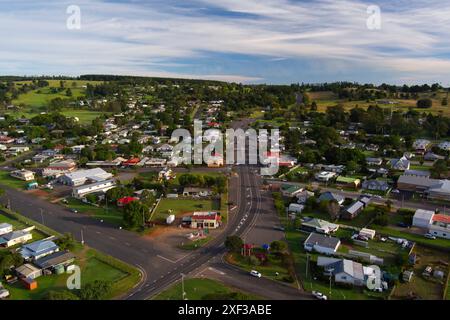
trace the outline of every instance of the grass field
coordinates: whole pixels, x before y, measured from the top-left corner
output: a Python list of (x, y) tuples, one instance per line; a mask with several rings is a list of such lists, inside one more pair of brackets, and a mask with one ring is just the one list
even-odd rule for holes
[[(207, 279), (191, 278), (193, 279), (185, 279), (184, 284), (185, 298), (189, 300), (202, 300), (205, 295), (212, 294), (227, 294), (238, 291), (223, 284), (215, 280)], [(182, 286), (180, 282), (179, 282), (160, 294), (153, 298), (155, 300), (182, 300)], [(254, 299), (258, 300), (262, 298), (254, 295), (246, 294), (247, 299)]]
[(203, 246), (208, 243), (211, 239), (211, 237), (207, 237), (202, 239), (191, 241), (189, 241), (189, 242), (179, 246), (180, 249), (187, 250), (195, 250)]
[(24, 190), (26, 186), (29, 182), (28, 182), (11, 177), (9, 172), (5, 171), (0, 171), (0, 184), (12, 188), (17, 189)]
[(83, 202), (77, 199), (73, 198), (69, 198), (66, 206), (71, 209), (75, 209), (81, 213), (90, 215), (96, 219), (100, 219), (113, 224), (118, 225), (122, 225), (123, 216), (122, 212), (114, 206), (111, 206), (107, 209), (101, 207), (97, 207)]
[(190, 199), (185, 199), (179, 198), (175, 199), (171, 199), (163, 198), (157, 208), (153, 214), (151, 218), (152, 221), (164, 221), (169, 214), (169, 210), (171, 210), (171, 214), (178, 216), (184, 213), (192, 212), (197, 211), (207, 211), (218, 210), (217, 201), (212, 200)]

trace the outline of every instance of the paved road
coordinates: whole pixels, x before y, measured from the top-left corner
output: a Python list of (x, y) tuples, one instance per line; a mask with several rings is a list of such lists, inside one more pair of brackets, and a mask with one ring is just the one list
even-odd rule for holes
[(257, 295), (270, 300), (304, 300), (313, 299), (311, 294), (301, 291), (290, 285), (274, 281), (263, 277), (261, 278), (255, 278), (250, 276), (247, 272), (228, 264), (218, 261), (213, 261), (206, 267), (201, 270), (196, 276), (200, 277), (204, 277), (217, 280), (242, 291)]

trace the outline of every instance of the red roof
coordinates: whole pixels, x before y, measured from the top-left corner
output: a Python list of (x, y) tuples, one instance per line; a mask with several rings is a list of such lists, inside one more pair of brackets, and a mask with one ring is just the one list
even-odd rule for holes
[(433, 217), (433, 221), (441, 222), (445, 223), (450, 224), (450, 215), (440, 214), (435, 214)]
[(192, 219), (199, 220), (220, 220), (220, 215), (219, 215), (216, 213), (212, 213), (210, 214), (198, 215), (194, 215), (193, 214)]
[(124, 165), (129, 165), (136, 164), (141, 160), (138, 158), (130, 158), (130, 159), (122, 163)]
[(118, 204), (125, 205), (129, 203), (134, 201), (139, 200), (139, 198), (133, 197), (127, 196), (129, 197), (124, 197), (117, 200)]

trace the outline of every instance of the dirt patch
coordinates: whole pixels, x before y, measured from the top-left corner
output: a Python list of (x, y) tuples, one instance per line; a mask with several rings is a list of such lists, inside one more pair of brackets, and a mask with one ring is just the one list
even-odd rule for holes
[(25, 193), (32, 194), (32, 195), (37, 197), (44, 198), (46, 199), (49, 195), (50, 194), (46, 191), (38, 189), (33, 190), (25, 191)]

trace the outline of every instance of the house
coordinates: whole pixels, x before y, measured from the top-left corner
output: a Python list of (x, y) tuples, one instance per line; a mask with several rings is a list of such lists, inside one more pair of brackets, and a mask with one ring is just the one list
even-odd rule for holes
[(138, 158), (131, 158), (121, 164), (124, 166), (136, 166), (140, 161), (140, 159)]
[(28, 170), (22, 169), (21, 170), (17, 170), (13, 171), (10, 172), (10, 176), (11, 176), (18, 179), (26, 181), (30, 181), (34, 180), (34, 172)]
[(18, 244), (25, 243), (30, 240), (32, 239), (32, 235), (30, 232), (34, 227), (30, 228), (14, 231), (4, 234), (0, 236), (0, 246), (6, 247), (7, 248)]
[(344, 197), (339, 194), (334, 193), (330, 192), (325, 192), (321, 194), (318, 199), (318, 202), (326, 201), (330, 201), (334, 200), (338, 202), (339, 205), (342, 205), (345, 199)]
[(86, 185), (83, 185), (73, 188), (72, 192), (72, 196), (75, 198), (80, 199), (85, 197), (86, 195), (94, 193), (106, 193), (106, 191), (111, 190), (109, 189), (115, 188), (115, 181), (111, 179), (111, 180), (100, 181), (98, 182)]
[(291, 203), (290, 205), (289, 203), (288, 212), (299, 213), (301, 213), (303, 211), (304, 207), (304, 205), (299, 204), (295, 203)]
[(346, 259), (338, 259), (326, 257), (318, 257), (317, 261), (317, 265), (324, 268), (324, 274), (328, 276), (334, 276), (335, 283), (351, 284), (349, 285), (371, 288), (381, 288), (381, 273), (372, 267), (365, 267), (360, 263)]
[(38, 154), (32, 157), (32, 161), (36, 163), (44, 163), (49, 157), (45, 155), (42, 154)]
[(364, 228), (363, 228), (359, 231), (359, 235), (362, 236), (367, 237), (369, 239), (374, 239), (376, 234), (376, 231), (372, 229)]
[(328, 222), (328, 221), (315, 218), (309, 218), (311, 219), (306, 218), (302, 223), (300, 229), (309, 232), (313, 232), (323, 234), (328, 234), (336, 232), (339, 228), (339, 225)]
[(0, 135), (0, 143), (3, 144), (10, 144), (14, 142), (15, 140), (14, 138), (2, 135), (1, 137)]
[(7, 223), (0, 223), (0, 236), (11, 232), (13, 231), (13, 228), (11, 224)]
[(130, 203), (134, 201), (138, 201), (140, 199), (136, 197), (132, 197), (128, 196), (129, 197), (124, 197), (117, 200), (117, 206), (121, 207), (125, 206)]
[(67, 185), (74, 186), (79, 186), (84, 184), (89, 181), (97, 182), (106, 180), (112, 178), (112, 174), (107, 172), (100, 168), (92, 168), (94, 169), (80, 170), (65, 174), (58, 178), (59, 182)]
[(427, 190), (424, 192), (427, 198), (429, 199), (446, 200), (450, 200), (450, 180), (439, 180), (438, 182), (429, 186)]
[(337, 184), (352, 188), (356, 189), (357, 188), (358, 188), (361, 182), (360, 179), (356, 178), (347, 177), (343, 176), (339, 176), (336, 180), (336, 182)]
[(43, 240), (35, 241), (35, 242), (22, 246), (20, 253), (25, 260), (30, 261), (30, 260), (34, 261), (35, 260), (59, 251), (59, 248), (52, 240)]
[(310, 191), (306, 190), (301, 191), (303, 192), (297, 193), (295, 197), (297, 198), (297, 203), (302, 204), (306, 203), (307, 199), (314, 196), (314, 193)]
[(336, 172), (322, 171), (320, 172), (315, 174), (315, 178), (317, 181), (326, 182), (330, 181), (332, 179), (337, 176)]
[(399, 159), (392, 159), (390, 160), (390, 164), (393, 170), (404, 171), (409, 169), (410, 167), (410, 161), (404, 156)]
[(336, 253), (341, 243), (341, 241), (337, 238), (313, 232), (307, 238), (304, 243), (304, 249), (308, 251), (314, 251), (325, 254), (330, 255)]
[(185, 187), (183, 190), (183, 196), (195, 196), (206, 197), (210, 195), (212, 193), (210, 189), (204, 188), (189, 187)]
[(365, 203), (359, 200), (357, 201), (356, 201), (343, 210), (341, 214), (341, 218), (349, 220), (351, 220), (358, 216), (361, 211), (363, 211), (366, 206)]
[(430, 147), (431, 143), (429, 140), (423, 139), (418, 139), (414, 141), (412, 147), (416, 152), (416, 153), (420, 153), (422, 154), (427, 151), (428, 148)]
[(372, 166), (381, 166), (383, 162), (382, 158), (379, 158), (367, 157), (366, 160), (367, 165)]
[(439, 214), (435, 214), (432, 219), (431, 223), (428, 227), (428, 232), (433, 235), (437, 237), (448, 239), (450, 239), (450, 217), (449, 215)]
[(57, 269), (61, 267), (65, 267), (69, 265), (74, 262), (75, 258), (75, 255), (70, 252), (66, 251), (59, 251), (38, 259), (33, 263), (42, 270), (51, 269)]
[(86, 163), (86, 166), (89, 167), (97, 167), (112, 168), (120, 166), (122, 162), (121, 161), (120, 159), (114, 159), (116, 160), (108, 161), (90, 161)]
[(440, 143), (439, 142), (438, 148), (442, 149), (440, 150), (450, 151), (450, 142), (448, 141), (444, 141)]
[(282, 184), (281, 187), (281, 192), (284, 197), (293, 197), (304, 190), (303, 187), (295, 185), (286, 184)]
[(366, 190), (379, 191), (385, 192), (389, 190), (390, 188), (387, 182), (383, 180), (367, 180), (362, 183), (362, 188)]
[(406, 175), (410, 176), (425, 177), (429, 178), (430, 177), (430, 173), (429, 171), (419, 170), (405, 170), (403, 174)]
[(146, 161), (145, 165), (146, 165), (150, 167), (164, 167), (166, 164), (167, 159), (151, 158), (150, 159)]
[(20, 278), (31, 279), (35, 279), (41, 276), (42, 276), (42, 270), (31, 264), (28, 263), (23, 265), (16, 268), (15, 271), (18, 277)]
[(220, 226), (221, 218), (220, 214), (216, 212), (194, 212), (191, 217), (191, 222), (190, 227), (196, 229), (215, 229), (219, 227)]
[(434, 211), (425, 210), (421, 209), (417, 209), (414, 214), (413, 219), (412, 225), (416, 227), (422, 228), (426, 228), (430, 225), (433, 220), (435, 213)]
[(76, 169), (76, 165), (75, 161), (71, 160), (62, 160), (64, 161), (59, 161), (51, 163), (51, 164), (42, 170), (42, 176), (45, 177), (57, 177), (63, 174), (72, 172)]
[(445, 159), (445, 157), (440, 155), (438, 155), (432, 152), (427, 152), (424, 156), (424, 160), (429, 161), (433, 161)]
[(401, 175), (397, 181), (397, 189), (398, 189), (402, 191), (406, 191), (422, 193), (426, 191), (429, 187), (436, 184), (439, 180), (421, 176)]

